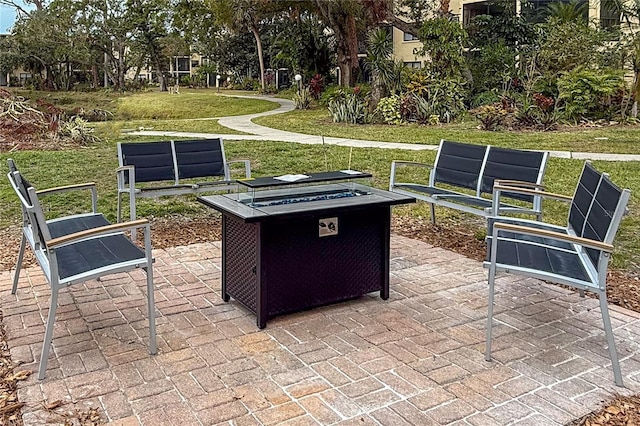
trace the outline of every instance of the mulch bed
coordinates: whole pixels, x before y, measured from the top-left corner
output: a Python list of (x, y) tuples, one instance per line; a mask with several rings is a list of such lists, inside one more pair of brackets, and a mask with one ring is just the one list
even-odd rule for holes
[[(485, 243), (471, 232), (467, 232), (447, 223), (434, 225), (427, 221), (415, 218), (405, 218), (393, 217), (392, 232), (453, 251), (479, 261), (484, 259), (486, 251)], [(202, 242), (221, 240), (221, 223), (219, 215), (194, 218), (175, 217), (159, 219), (150, 219), (152, 223), (152, 243), (154, 248), (166, 248)], [(26, 379), (29, 375), (11, 362), (4, 332), (4, 327), (0, 327), (0, 425), (22, 426), (21, 410), (22, 404), (17, 399), (16, 389), (18, 381)], [(607, 426), (640, 425), (640, 396), (636, 395), (631, 397), (617, 396), (611, 401), (607, 401), (602, 408), (568, 424), (568, 426)], [(608, 279), (608, 296), (610, 302), (632, 310), (640, 312), (640, 275), (611, 270)], [(56, 424), (89, 426), (104, 424), (97, 410), (83, 411), (67, 408), (59, 401), (44, 403), (44, 407), (51, 413), (51, 421)], [(20, 229), (16, 227), (0, 230), (0, 239), (5, 242), (0, 247), (0, 270), (14, 269), (20, 240)], [(35, 263), (32, 255), (28, 249), (25, 255), (25, 264), (29, 265)], [(0, 311), (0, 325), (3, 323)]]

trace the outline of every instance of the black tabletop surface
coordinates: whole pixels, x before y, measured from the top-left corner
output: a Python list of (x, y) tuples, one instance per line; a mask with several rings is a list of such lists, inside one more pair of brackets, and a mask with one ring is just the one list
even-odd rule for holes
[(351, 182), (344, 183), (333, 183), (303, 187), (285, 187), (281, 189), (272, 189), (261, 191), (259, 195), (259, 199), (268, 199), (294, 197), (301, 195), (308, 196), (314, 192), (318, 194), (346, 188), (360, 192), (362, 195), (346, 198), (341, 198), (282, 204), (253, 207), (243, 202), (241, 198), (249, 196), (245, 193), (233, 193), (229, 194), (197, 197), (198, 201), (218, 211), (235, 216), (246, 222), (256, 222), (273, 219), (278, 220), (299, 215), (307, 215), (325, 214), (338, 211), (361, 209), (376, 206), (389, 206), (416, 202), (415, 198)]

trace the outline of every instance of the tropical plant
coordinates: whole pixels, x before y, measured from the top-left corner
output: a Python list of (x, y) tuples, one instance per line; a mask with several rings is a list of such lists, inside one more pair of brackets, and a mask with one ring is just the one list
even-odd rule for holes
[(329, 102), (328, 108), (334, 122), (343, 122), (353, 124), (363, 124), (369, 121), (366, 103), (355, 93), (345, 95), (345, 97), (340, 97), (330, 101)]
[(380, 99), (390, 93), (394, 94), (400, 87), (401, 74), (399, 68), (395, 66), (394, 62), (391, 58), (393, 51), (393, 44), (390, 31), (384, 28), (380, 28), (370, 31), (367, 40), (367, 55), (365, 63), (365, 67), (371, 72), (371, 89), (370, 108), (375, 110)]
[(400, 109), (401, 105), (401, 97), (395, 94), (381, 99), (374, 111), (374, 115), (381, 117), (383, 121), (387, 124), (397, 125), (403, 123), (403, 121)]
[(473, 110), (472, 112), (480, 123), (481, 130), (493, 131), (498, 130), (505, 126), (508, 113), (509, 112), (499, 104), (493, 104), (491, 105), (484, 105)]
[(464, 54), (464, 49), (467, 42), (467, 33), (457, 20), (452, 20), (447, 17), (439, 17), (426, 21), (420, 30), (419, 35), (419, 39), (423, 44), (423, 48), (418, 50), (417, 54), (428, 55), (430, 59), (428, 65), (432, 75), (437, 78), (449, 78), (461, 76), (467, 69)]
[(74, 116), (67, 121), (63, 122), (59, 129), (58, 135), (64, 138), (67, 138), (76, 143), (84, 145), (99, 141), (98, 137), (94, 135), (94, 129), (88, 125), (87, 121), (78, 116)]
[(550, 3), (547, 7), (547, 12), (549, 16), (556, 18), (558, 22), (563, 23), (580, 22), (587, 23), (589, 5), (588, 1), (572, 0), (569, 2), (561, 2), (557, 1)]
[(620, 111), (621, 106), (620, 101), (626, 88), (622, 71), (595, 70), (579, 67), (562, 75), (558, 80), (558, 87), (559, 93), (558, 98), (559, 104), (562, 108), (565, 117), (570, 120), (610, 118)]
[(324, 80), (321, 74), (315, 74), (310, 81), (309, 86), (309, 90), (312, 97), (317, 100), (319, 99), (324, 89)]
[(309, 109), (311, 105), (312, 97), (309, 88), (303, 88), (295, 94), (294, 94), (292, 99), (296, 107), (294, 108), (304, 110)]

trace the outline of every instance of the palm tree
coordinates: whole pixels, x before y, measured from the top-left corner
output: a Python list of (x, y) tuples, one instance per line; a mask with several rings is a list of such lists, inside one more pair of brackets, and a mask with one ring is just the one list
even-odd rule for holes
[(572, 0), (569, 2), (556, 2), (550, 3), (547, 7), (547, 11), (550, 16), (558, 19), (560, 23), (567, 23), (579, 21), (583, 22), (586, 24), (588, 20), (588, 2), (577, 0)]
[(374, 110), (381, 98), (390, 92), (395, 92), (400, 83), (400, 71), (391, 58), (393, 50), (393, 46), (390, 32), (384, 28), (378, 28), (369, 32), (367, 43), (367, 56), (365, 64), (371, 73), (372, 81), (370, 105), (370, 109)]

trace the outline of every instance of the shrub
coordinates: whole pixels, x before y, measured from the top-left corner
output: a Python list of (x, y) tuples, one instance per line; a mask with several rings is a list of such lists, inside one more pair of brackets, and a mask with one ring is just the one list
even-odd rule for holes
[(505, 126), (508, 115), (508, 111), (499, 104), (494, 104), (492, 105), (484, 105), (472, 111), (476, 117), (480, 122), (480, 126), (483, 130), (494, 131), (499, 129)]
[(471, 102), (471, 107), (476, 108), (481, 106), (488, 105), (496, 103), (500, 101), (500, 97), (495, 90), (487, 90), (489, 91), (482, 92), (475, 95)]
[(334, 122), (344, 122), (354, 124), (362, 124), (369, 121), (366, 104), (356, 93), (354, 93), (345, 95), (345, 97), (338, 97), (330, 101), (328, 107), (329, 111), (332, 116)]
[(353, 88), (348, 87), (336, 86), (331, 86), (324, 91), (321, 96), (319, 102), (320, 105), (327, 106), (329, 105), (330, 101), (340, 99), (346, 99), (347, 96), (353, 94), (360, 98), (363, 102), (368, 96), (371, 89), (367, 86), (357, 86)]
[(72, 141), (83, 145), (87, 145), (93, 142), (99, 141), (99, 138), (93, 134), (94, 130), (91, 126), (90, 128), (87, 121), (78, 116), (73, 116), (70, 120), (62, 123), (58, 133), (61, 137), (70, 139)]
[(312, 98), (309, 89), (304, 88), (297, 93), (293, 95), (293, 99), (296, 109), (306, 110), (310, 108)]
[(625, 84), (622, 73), (603, 70), (593, 70), (582, 68), (578, 68), (565, 73), (559, 78), (557, 83), (559, 92), (558, 100), (566, 118), (571, 120), (611, 118), (611, 116), (619, 113), (621, 108), (620, 103), (615, 102), (621, 92), (625, 92)]
[(322, 93), (324, 89), (324, 81), (322, 75), (316, 73), (311, 80), (309, 86), (309, 91), (312, 97), (317, 100), (320, 99)]
[(401, 124), (403, 120), (400, 109), (401, 109), (401, 100), (400, 96), (396, 95), (391, 96), (380, 99), (380, 100), (374, 112), (377, 116), (381, 117), (383, 121), (387, 124)]

